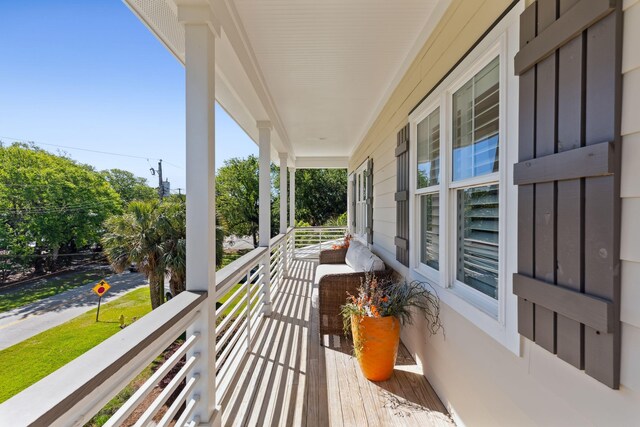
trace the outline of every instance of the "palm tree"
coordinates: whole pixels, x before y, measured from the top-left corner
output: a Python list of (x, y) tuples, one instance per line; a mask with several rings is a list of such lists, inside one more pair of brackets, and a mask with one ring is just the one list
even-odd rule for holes
[(149, 282), (152, 308), (156, 308), (164, 302), (164, 276), (166, 268), (163, 246), (164, 240), (158, 222), (160, 211), (160, 204), (156, 201), (135, 201), (130, 203), (125, 214), (111, 217), (105, 223), (106, 231), (102, 240), (104, 250), (115, 272), (121, 272), (132, 263), (137, 263), (139, 270), (145, 275)]
[[(169, 286), (173, 297), (186, 289), (186, 208), (184, 198), (171, 197), (160, 203), (156, 201), (132, 201), (124, 215), (111, 217), (105, 224), (106, 233), (103, 238), (103, 246), (112, 266), (116, 272), (121, 272), (132, 263), (137, 263), (140, 270), (149, 279), (152, 306), (154, 309), (164, 302), (163, 288), (165, 274), (170, 274)], [(224, 233), (219, 224), (216, 228), (216, 267), (220, 266), (222, 262)]]
[(163, 202), (158, 220), (158, 229), (163, 241), (161, 245), (164, 263), (170, 275), (170, 282), (169, 280), (171, 294), (175, 296), (186, 289), (186, 210), (184, 198), (176, 198), (174, 200)]

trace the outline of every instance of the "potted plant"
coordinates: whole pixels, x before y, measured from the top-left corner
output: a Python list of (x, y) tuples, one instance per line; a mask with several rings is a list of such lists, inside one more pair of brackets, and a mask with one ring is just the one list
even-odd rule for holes
[(429, 284), (417, 281), (409, 281), (396, 282), (389, 280), (381, 280), (369, 273), (362, 282), (357, 295), (348, 294), (347, 303), (341, 307), (346, 335), (351, 333), (354, 345), (354, 352), (363, 373), (367, 379), (374, 381), (383, 381), (389, 379), (393, 373), (399, 345), (401, 325), (412, 324), (413, 314), (418, 313), (425, 318), (431, 335), (443, 328), (439, 316), (439, 298), (433, 289)]

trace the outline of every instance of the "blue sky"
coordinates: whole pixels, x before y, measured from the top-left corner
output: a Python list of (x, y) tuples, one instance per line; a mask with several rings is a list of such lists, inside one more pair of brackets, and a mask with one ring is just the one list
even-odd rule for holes
[[(117, 0), (33, 1), (14, 1), (0, 0), (0, 64), (0, 141), (12, 142), (11, 138), (144, 157), (139, 159), (64, 149), (73, 159), (92, 165), (98, 169), (119, 168), (129, 170), (157, 185), (148, 169), (162, 157), (164, 175), (170, 179), (172, 188), (185, 188), (185, 155), (184, 68), (162, 45), (122, 2)], [(224, 159), (257, 154), (257, 146), (222, 109), (216, 106), (216, 167), (220, 166)], [(56, 153), (57, 147), (41, 145), (45, 149)]]

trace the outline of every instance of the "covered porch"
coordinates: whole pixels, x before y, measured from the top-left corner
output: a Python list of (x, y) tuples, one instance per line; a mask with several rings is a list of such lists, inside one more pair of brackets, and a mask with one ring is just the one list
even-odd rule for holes
[[(135, 425), (186, 426), (209, 425), (240, 426), (266, 425), (275, 426), (340, 426), (454, 426), (447, 410), (423, 374), (420, 367), (401, 342), (395, 370), (391, 380), (375, 383), (365, 379), (352, 352), (351, 339), (335, 335), (319, 335), (317, 310), (312, 307), (311, 294), (319, 247), (331, 247), (338, 229), (292, 228), (270, 240), (270, 248), (257, 248), (218, 272), (215, 293), (185, 291), (138, 321), (0, 406), (0, 424), (8, 422), (18, 425), (83, 425), (143, 370), (170, 346), (180, 345), (141, 387), (106, 422), (106, 426)], [(211, 419), (203, 423), (199, 411), (206, 402), (195, 387), (211, 390)], [(217, 320), (210, 333), (197, 327), (208, 311)], [(208, 349), (201, 346), (210, 337), (212, 365), (204, 364)]]
[[(104, 425), (109, 426), (128, 425), (215, 425), (451, 425), (448, 413), (405, 347), (401, 347), (396, 372), (390, 381), (377, 384), (366, 381), (360, 374), (348, 340), (332, 335), (321, 347), (317, 317), (309, 302), (317, 255), (345, 234), (346, 228), (295, 229), (295, 170), (305, 168), (348, 168), (350, 158), (393, 89), (448, 6), (448, 1), (403, 0), (400, 4), (337, 4), (321, 6), (288, 2), (279, 5), (253, 1), (231, 2), (223, 0), (124, 0), (129, 7), (185, 68), (187, 221), (186, 278), (187, 290), (109, 339), (0, 406), (0, 425), (83, 425), (172, 344), (181, 345)], [(259, 247), (219, 271), (215, 271), (215, 102), (219, 103), (258, 145), (260, 170)], [(271, 230), (271, 162), (280, 167), (280, 227), (275, 238)], [(363, 199), (357, 215), (372, 219)], [(401, 30), (379, 23), (392, 17)], [(361, 23), (352, 27), (351, 19)]]
[[(633, 303), (622, 307), (627, 343), (621, 347), (620, 290), (620, 236), (633, 235), (620, 230), (620, 143), (622, 12), (640, 22), (639, 2), (598, 0), (354, 0), (350, 1), (250, 0), (123, 0), (135, 15), (185, 68), (187, 220), (186, 291), (0, 406), (0, 425), (83, 425), (171, 345), (179, 347), (107, 421), (105, 426), (340, 425), (442, 426), (474, 422), (479, 425), (563, 425), (567, 419), (577, 424), (628, 425), (637, 420), (640, 383), (635, 355), (640, 347), (640, 319)], [(360, 373), (348, 340), (337, 336), (319, 338), (317, 313), (310, 304), (317, 254), (341, 239), (347, 228), (296, 228), (295, 172), (305, 168), (348, 168), (348, 228), (390, 267), (408, 278), (436, 284), (448, 337), (436, 340), (419, 326), (407, 328), (393, 377), (387, 382), (369, 383)], [(259, 147), (259, 246), (221, 270), (215, 270), (216, 179), (215, 102), (219, 103)], [(271, 163), (279, 166), (280, 221), (277, 233), (271, 231)], [(635, 241), (627, 244), (626, 282), (635, 284), (640, 258)], [(627, 196), (635, 200), (626, 217), (640, 211), (637, 185), (628, 184)], [(577, 186), (563, 189), (572, 197), (559, 197), (558, 189), (573, 179)]]
[(289, 269), (290, 276), (284, 279), (278, 293), (274, 298), (272, 315), (257, 328), (255, 340), (230, 386), (230, 391), (221, 402), (223, 425), (322, 426), (332, 425), (359, 426), (453, 426), (444, 406), (405, 347), (401, 344), (394, 376), (388, 381), (376, 383), (366, 380), (361, 373), (357, 361), (352, 355), (352, 346), (350, 340), (337, 336), (324, 336), (324, 342), (321, 346), (318, 330), (318, 312), (311, 307), (311, 288), (316, 262), (308, 259), (295, 259)]

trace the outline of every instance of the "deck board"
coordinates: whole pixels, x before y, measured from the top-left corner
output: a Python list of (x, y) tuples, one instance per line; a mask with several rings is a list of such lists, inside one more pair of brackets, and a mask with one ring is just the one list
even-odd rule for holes
[(405, 347), (401, 343), (395, 373), (389, 381), (373, 383), (362, 376), (356, 359), (351, 355), (352, 349), (350, 341), (338, 336), (324, 336), (324, 346), (320, 345), (317, 314), (311, 307), (311, 287), (316, 262), (308, 260), (297, 260), (291, 263), (289, 274), (274, 299), (272, 315), (264, 320), (258, 330), (251, 350), (243, 362), (243, 366), (232, 383), (231, 390), (222, 402), (222, 425), (227, 426), (360, 426), (429, 426), (448, 427), (454, 425), (445, 408)]

